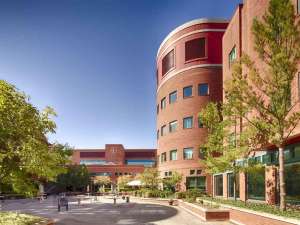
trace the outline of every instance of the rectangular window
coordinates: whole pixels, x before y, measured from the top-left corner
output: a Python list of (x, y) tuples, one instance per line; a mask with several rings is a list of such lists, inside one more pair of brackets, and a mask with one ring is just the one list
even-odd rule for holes
[(187, 189), (199, 189), (201, 191), (205, 191), (206, 189), (206, 177), (204, 176), (199, 176), (197, 177), (187, 177), (186, 179), (186, 183)]
[(193, 117), (187, 117), (183, 119), (183, 127), (184, 129), (188, 129), (193, 127)]
[(195, 170), (190, 170), (190, 175), (195, 175)]
[(91, 159), (87, 159), (85, 160), (80, 160), (80, 164), (83, 165), (105, 165), (106, 163), (106, 161), (104, 160)]
[(161, 101), (161, 109), (164, 109), (166, 106), (166, 98), (164, 97)]
[(204, 126), (202, 119), (199, 115), (198, 118), (198, 126), (199, 128), (203, 128)]
[(198, 95), (201, 96), (205, 96), (209, 95), (209, 85), (206, 83), (201, 83), (203, 84), (199, 84), (198, 87)]
[(164, 173), (166, 178), (168, 176), (168, 172), (167, 172)]
[(206, 56), (205, 45), (205, 38), (198, 38), (186, 42), (185, 45), (185, 61), (187, 61), (195, 59), (202, 58)]
[(300, 14), (300, 0), (297, 0), (297, 13)]
[(159, 130), (157, 130), (157, 139), (159, 139)]
[(162, 60), (162, 76), (163, 76), (175, 66), (174, 59), (174, 50), (171, 50), (167, 55), (166, 54)]
[(202, 160), (206, 158), (205, 156), (206, 148), (202, 147), (199, 149), (199, 159), (203, 159)]
[(223, 175), (221, 174), (222, 175), (218, 175), (214, 176), (214, 191), (216, 196), (223, 196)]
[(157, 114), (159, 114), (159, 103), (157, 106)]
[(161, 136), (167, 135), (166, 134), (166, 125), (165, 125), (161, 127)]
[(171, 150), (170, 153), (170, 160), (177, 160), (177, 150)]
[(169, 94), (169, 103), (171, 104), (175, 102), (176, 102), (177, 98), (177, 91), (175, 91)]
[(228, 173), (227, 176), (228, 193), (228, 197), (234, 198), (232, 197), (236, 196), (238, 199), (239, 195), (239, 176), (238, 174), (234, 175), (233, 173)]
[(197, 170), (197, 175), (200, 175), (202, 172), (202, 170)]
[(127, 159), (126, 161), (125, 159), (125, 164), (128, 165), (144, 165), (146, 167), (151, 167), (155, 166), (155, 160), (147, 159)]
[(247, 176), (248, 192), (248, 198), (251, 199), (261, 200), (265, 200), (265, 168), (263, 167), (254, 171), (248, 172)]
[(184, 157), (182, 158), (187, 159), (193, 159), (193, 148), (184, 148), (183, 151), (183, 155)]
[(229, 66), (231, 66), (233, 64), (237, 57), (237, 53), (235, 45), (230, 52), (229, 55)]
[(166, 162), (167, 158), (166, 157), (166, 153), (162, 153), (161, 156), (161, 163)]
[(171, 133), (176, 131), (177, 127), (177, 121), (173, 121), (169, 123), (169, 132)]
[(192, 97), (192, 86), (186, 86), (188, 87), (184, 87), (183, 90), (183, 98)]

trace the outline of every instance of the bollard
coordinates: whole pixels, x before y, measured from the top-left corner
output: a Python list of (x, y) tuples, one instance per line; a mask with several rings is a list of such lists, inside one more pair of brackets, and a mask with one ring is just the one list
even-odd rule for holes
[(128, 204), (130, 200), (129, 196), (126, 196), (126, 201)]
[(114, 204), (116, 204), (116, 197), (114, 197)]

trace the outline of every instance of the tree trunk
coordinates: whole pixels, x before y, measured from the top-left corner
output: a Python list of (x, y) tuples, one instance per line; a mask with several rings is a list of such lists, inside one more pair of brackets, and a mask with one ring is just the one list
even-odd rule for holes
[(286, 209), (286, 191), (285, 182), (284, 165), (284, 150), (283, 146), (280, 146), (279, 149), (279, 173), (280, 191), (280, 209), (283, 211), (287, 210)]

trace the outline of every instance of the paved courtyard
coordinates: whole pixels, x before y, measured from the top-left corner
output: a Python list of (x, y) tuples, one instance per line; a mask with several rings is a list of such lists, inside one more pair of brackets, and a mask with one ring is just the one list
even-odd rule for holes
[(125, 201), (121, 199), (117, 199), (117, 203), (115, 206), (112, 199), (104, 198), (99, 198), (98, 201), (87, 200), (83, 201), (81, 205), (78, 205), (76, 199), (69, 199), (71, 200), (69, 211), (65, 211), (65, 208), (60, 212), (57, 211), (57, 204), (56, 199), (53, 197), (41, 202), (34, 200), (14, 200), (6, 201), (2, 206), (2, 210), (16, 210), (23, 212), (50, 218), (54, 219), (56, 225), (177, 225), (200, 225), (204, 224), (209, 225), (227, 225), (231, 223), (219, 222), (204, 222), (198, 217), (178, 207), (172, 207), (165, 205), (144, 202), (140, 200), (134, 200), (129, 203), (125, 203)]

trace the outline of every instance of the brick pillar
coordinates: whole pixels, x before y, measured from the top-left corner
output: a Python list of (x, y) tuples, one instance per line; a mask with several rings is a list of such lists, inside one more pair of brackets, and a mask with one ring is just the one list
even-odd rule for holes
[(276, 170), (277, 170), (275, 166), (266, 166), (265, 169), (265, 196), (267, 204), (274, 205), (276, 202)]
[(242, 171), (239, 175), (240, 189), (240, 200), (242, 201), (246, 201), (247, 199), (247, 189), (246, 178), (246, 174), (243, 172)]
[(227, 198), (228, 196), (228, 184), (227, 177), (227, 173), (224, 173), (223, 176), (223, 198)]
[(206, 192), (210, 197), (213, 193), (213, 186), (212, 179), (212, 175), (207, 174), (206, 177)]

